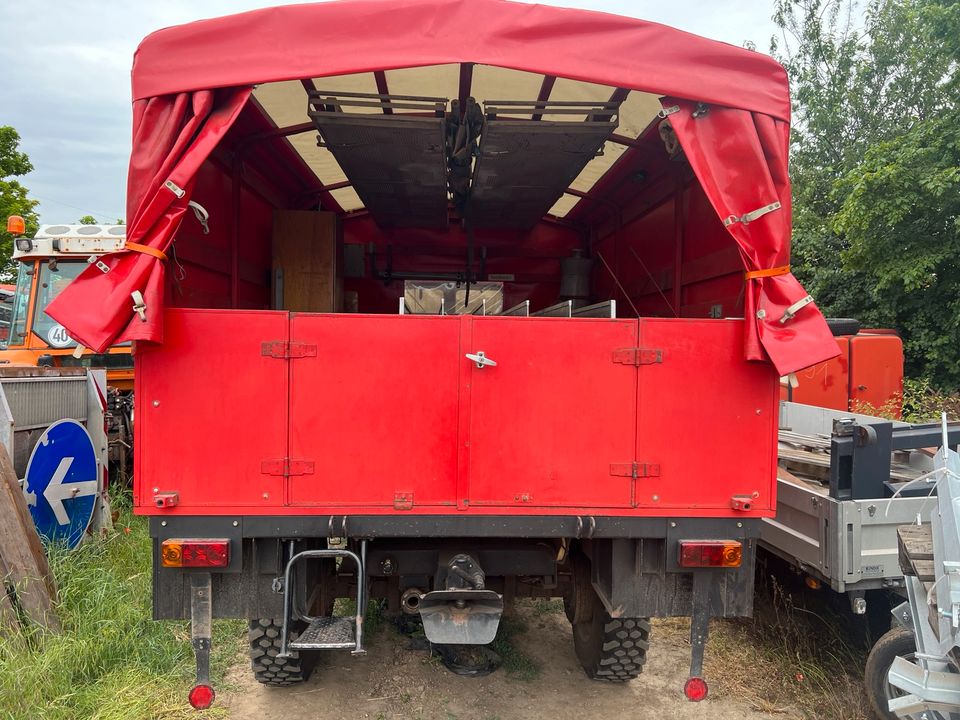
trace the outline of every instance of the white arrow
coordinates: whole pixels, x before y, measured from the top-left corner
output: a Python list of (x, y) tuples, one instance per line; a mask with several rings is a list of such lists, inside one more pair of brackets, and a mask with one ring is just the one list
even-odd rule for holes
[(96, 480), (76, 482), (65, 484), (63, 482), (75, 458), (71, 457), (66, 457), (61, 460), (48, 485), (43, 492), (44, 497), (52, 509), (59, 525), (66, 525), (70, 521), (63, 504), (64, 500), (97, 494), (99, 484)]

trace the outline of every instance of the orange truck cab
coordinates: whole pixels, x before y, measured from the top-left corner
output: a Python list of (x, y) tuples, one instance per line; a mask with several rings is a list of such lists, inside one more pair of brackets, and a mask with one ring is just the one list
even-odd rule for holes
[[(106, 367), (109, 385), (122, 391), (133, 391), (133, 365), (129, 343), (112, 346), (101, 354), (81, 349), (65, 328), (46, 313), (46, 308), (77, 275), (103, 254), (124, 248), (126, 229), (125, 225), (42, 225), (32, 239), (15, 232), (13, 257), (17, 265), (17, 281), (12, 291), (0, 292), (0, 365)], [(18, 227), (17, 218), (11, 218), (14, 232)]]

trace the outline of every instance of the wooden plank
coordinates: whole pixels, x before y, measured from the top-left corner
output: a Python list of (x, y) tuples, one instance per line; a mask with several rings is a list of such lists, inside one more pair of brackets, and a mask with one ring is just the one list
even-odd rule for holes
[(17, 604), (26, 618), (38, 625), (52, 631), (59, 631), (60, 625), (55, 610), (56, 589), (41, 542), (34, 528), (18, 479), (6, 448), (0, 445), (0, 555), (4, 570), (3, 581), (15, 591)]
[[(282, 307), (278, 308), (290, 311), (330, 313), (340, 311), (338, 271), (338, 230), (336, 217), (333, 213), (309, 211), (277, 210), (274, 214), (273, 239), (273, 263), (275, 284), (278, 270), (282, 271)], [(274, 299), (278, 290), (274, 285)]]
[(925, 583), (935, 581), (935, 572), (933, 551), (932, 532), (929, 523), (921, 526), (911, 525), (901, 526), (897, 528), (899, 564), (904, 575), (913, 575)]

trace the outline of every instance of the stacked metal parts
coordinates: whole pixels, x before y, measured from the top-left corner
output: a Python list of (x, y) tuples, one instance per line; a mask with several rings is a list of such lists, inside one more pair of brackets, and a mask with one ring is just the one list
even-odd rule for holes
[(309, 94), (308, 114), (320, 132), (320, 142), (331, 151), (374, 220), (382, 227), (447, 228), (450, 196), (456, 213), (469, 228), (508, 228), (528, 230), (545, 216), (617, 127), (620, 102), (487, 101), (482, 110), (474, 97), (448, 103), (447, 99), (417, 96), (314, 91)]

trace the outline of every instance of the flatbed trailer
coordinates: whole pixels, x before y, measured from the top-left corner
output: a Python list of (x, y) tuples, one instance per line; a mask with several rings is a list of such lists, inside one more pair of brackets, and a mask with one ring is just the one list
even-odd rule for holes
[[(754, 554), (761, 521), (775, 512), (778, 379), (839, 352), (823, 317), (789, 270), (788, 91), (784, 70), (768, 57), (639, 20), (496, 0), (324, 3), (267, 9), (158, 31), (141, 43), (133, 68), (134, 134), (126, 247), (76, 279), (49, 310), (82, 343), (97, 350), (119, 339), (136, 340), (136, 512), (149, 516), (154, 543), (154, 617), (191, 619), (197, 664), (196, 708), (214, 701), (208, 678), (211, 616), (248, 618), (253, 672), (263, 684), (286, 685), (306, 678), (310, 654), (337, 648), (363, 652), (363, 612), (371, 597), (420, 619), (431, 642), (479, 644), (493, 640), (504, 607), (517, 597), (563, 597), (579, 661), (590, 678), (620, 682), (637, 676), (645, 663), (651, 616), (691, 616), (691, 668), (684, 690), (691, 701), (706, 697), (702, 663), (710, 618), (751, 614)], [(192, 200), (209, 210), (208, 235), (185, 213)], [(334, 599), (356, 598), (355, 617), (333, 616)]]
[[(837, 592), (848, 594), (854, 613), (864, 614), (870, 596), (876, 594), (879, 603), (887, 592), (903, 593), (903, 577), (898, 558), (897, 527), (913, 522), (930, 506), (932, 486), (917, 480), (933, 470), (933, 452), (940, 438), (939, 424), (917, 425), (859, 414), (782, 401), (780, 410), (778, 496), (776, 517), (763, 519), (760, 545)], [(960, 438), (960, 427), (950, 431)]]

